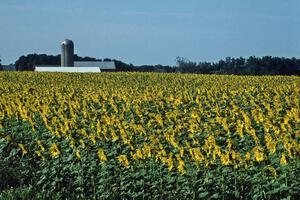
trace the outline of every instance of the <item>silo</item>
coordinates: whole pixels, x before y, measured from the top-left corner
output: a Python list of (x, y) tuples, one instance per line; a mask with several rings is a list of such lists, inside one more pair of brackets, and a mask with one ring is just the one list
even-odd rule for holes
[(69, 67), (74, 66), (74, 45), (72, 41), (68, 39), (66, 39), (62, 42), (61, 47), (61, 52), (62, 50), (61, 57), (61, 66), (64, 67)]

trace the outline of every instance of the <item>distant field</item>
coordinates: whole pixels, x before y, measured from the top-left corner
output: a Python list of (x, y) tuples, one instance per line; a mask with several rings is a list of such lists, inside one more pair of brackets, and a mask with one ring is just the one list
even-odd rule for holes
[(46, 73), (24, 72), (20, 73), (0, 72), (0, 197), (19, 195), (25, 198), (56, 199), (182, 199), (214, 198), (219, 199), (273, 199), (288, 198), (295, 199), (300, 196), (300, 77), (284, 76), (267, 76), (263, 77), (148, 73), (115, 73), (81, 74)]

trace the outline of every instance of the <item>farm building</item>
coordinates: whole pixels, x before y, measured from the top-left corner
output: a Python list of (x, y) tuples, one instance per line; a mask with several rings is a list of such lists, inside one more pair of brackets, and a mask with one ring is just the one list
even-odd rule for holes
[(35, 71), (40, 72), (76, 72), (80, 73), (87, 72), (89, 73), (94, 72), (101, 72), (100, 68), (98, 67), (69, 67), (51, 66), (36, 66), (35, 69)]
[(116, 71), (115, 63), (112, 61), (74, 61), (74, 44), (71, 40), (67, 39), (61, 43), (61, 66), (35, 66), (35, 71), (40, 72), (93, 72), (99, 72), (112, 71)]
[(112, 61), (74, 61), (74, 67), (99, 67), (101, 71), (101, 72), (110, 71), (114, 71), (116, 70), (115, 63)]

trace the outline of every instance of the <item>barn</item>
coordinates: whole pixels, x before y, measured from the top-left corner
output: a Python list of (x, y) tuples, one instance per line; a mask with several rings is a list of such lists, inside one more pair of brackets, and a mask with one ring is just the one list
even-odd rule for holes
[(76, 73), (74, 72), (81, 73), (85, 73), (83, 72), (90, 73), (101, 72), (100, 68), (98, 67), (69, 67), (51, 66), (35, 66), (35, 71), (40, 72), (71, 72)]
[(74, 61), (74, 67), (99, 67), (101, 71), (101, 72), (105, 72), (116, 71), (115, 63), (112, 61)]

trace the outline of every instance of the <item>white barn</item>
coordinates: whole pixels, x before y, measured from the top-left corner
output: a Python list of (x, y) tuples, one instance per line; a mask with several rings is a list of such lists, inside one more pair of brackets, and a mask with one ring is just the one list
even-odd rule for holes
[(36, 66), (35, 69), (36, 72), (70, 72), (77, 73), (90, 73), (101, 72), (101, 71), (99, 67), (69, 67), (51, 66)]

